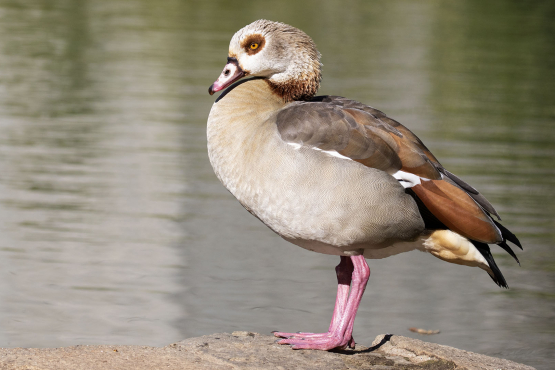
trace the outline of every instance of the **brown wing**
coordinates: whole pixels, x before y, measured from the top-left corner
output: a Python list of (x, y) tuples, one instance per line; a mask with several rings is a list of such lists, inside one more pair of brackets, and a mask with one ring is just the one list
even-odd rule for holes
[(470, 239), (486, 243), (498, 243), (504, 239), (488, 213), (497, 214), (489, 202), (472, 187), (443, 168), (439, 162), (418, 137), (398, 122), (388, 117), (382, 112), (358, 102), (339, 97), (323, 96), (308, 102), (294, 102), (279, 112), (277, 118), (278, 131), (284, 141), (327, 151), (334, 151), (366, 166), (382, 170), (392, 175), (402, 172), (418, 176), (420, 180), (410, 184), (412, 190), (437, 219), (449, 228)]
[[(433, 165), (436, 169), (462, 189), (480, 205), (484, 209), (491, 214), (496, 216), (500, 221), (500, 216), (486, 198), (471, 186), (444, 168), (430, 151), (418, 137), (408, 129), (398, 122), (388, 117), (382, 112), (376, 109), (355, 101), (341, 97), (335, 96), (324, 96), (314, 98), (321, 102), (348, 109), (354, 109), (365, 112), (380, 120), (382, 124), (388, 124), (390, 130), (395, 129), (402, 136), (405, 143), (412, 147), (412, 150), (407, 150), (407, 145), (400, 147), (405, 150), (405, 154), (413, 152), (415, 148), (420, 156), (424, 155)], [(430, 167), (426, 166), (418, 171), (413, 170), (420, 163), (418, 156), (402, 155), (404, 171), (420, 175), (423, 172), (430, 171)], [(428, 172), (428, 178), (433, 178)]]

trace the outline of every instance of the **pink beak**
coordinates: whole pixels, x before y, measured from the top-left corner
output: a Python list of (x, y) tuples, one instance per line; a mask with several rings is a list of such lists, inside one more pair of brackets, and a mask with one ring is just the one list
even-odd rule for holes
[(209, 87), (208, 91), (210, 95), (213, 95), (214, 93), (224, 89), (229, 86), (233, 83), (246, 75), (246, 73), (239, 67), (238, 62), (235, 58), (229, 58), (228, 56), (228, 61), (223, 70), (221, 74), (215, 82)]

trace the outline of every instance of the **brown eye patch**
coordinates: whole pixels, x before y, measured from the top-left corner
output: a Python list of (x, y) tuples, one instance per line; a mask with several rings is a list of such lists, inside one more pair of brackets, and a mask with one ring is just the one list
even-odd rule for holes
[(261, 50), (262, 50), (265, 44), (265, 37), (259, 34), (249, 35), (241, 44), (241, 47), (246, 51), (248, 55), (253, 55), (257, 53)]

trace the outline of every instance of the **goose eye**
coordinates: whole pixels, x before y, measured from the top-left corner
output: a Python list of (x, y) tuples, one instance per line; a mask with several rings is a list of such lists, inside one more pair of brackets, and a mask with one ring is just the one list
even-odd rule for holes
[(250, 44), (250, 49), (253, 50), (257, 49), (259, 45), (259, 44), (254, 42)]

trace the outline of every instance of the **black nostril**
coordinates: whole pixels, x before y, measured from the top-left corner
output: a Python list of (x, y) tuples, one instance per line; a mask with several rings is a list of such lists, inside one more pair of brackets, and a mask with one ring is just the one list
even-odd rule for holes
[(224, 76), (226, 76), (226, 78), (229, 74), (230, 72), (227, 68), (224, 72)]

